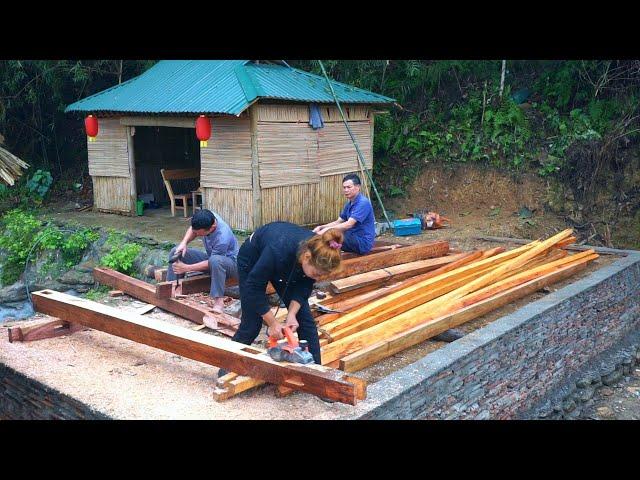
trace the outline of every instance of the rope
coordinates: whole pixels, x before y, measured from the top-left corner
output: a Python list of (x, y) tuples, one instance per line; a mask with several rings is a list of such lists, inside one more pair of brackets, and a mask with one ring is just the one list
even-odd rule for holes
[(321, 60), (318, 60), (320, 66), (341, 116), (357, 152), (361, 171), (364, 170), (372, 186), (378, 201), (382, 209), (385, 218), (389, 226), (391, 226), (391, 222), (384, 207), (383, 203), (372, 177), (370, 173), (366, 168), (364, 157), (354, 136), (350, 128), (335, 92), (326, 72), (325, 68)]

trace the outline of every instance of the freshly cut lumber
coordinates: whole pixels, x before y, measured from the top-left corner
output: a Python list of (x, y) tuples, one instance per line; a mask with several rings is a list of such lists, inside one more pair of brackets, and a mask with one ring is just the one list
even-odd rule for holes
[(342, 372), (318, 365), (306, 365), (274, 361), (264, 350), (174, 325), (158, 320), (122, 311), (112, 307), (50, 290), (43, 290), (32, 294), (33, 303), (36, 310), (67, 321), (72, 318), (74, 322), (101, 331), (160, 349), (204, 363), (224, 368), (243, 375), (250, 375), (270, 383), (282, 385), (348, 404), (355, 405), (357, 401), (365, 398), (366, 383), (361, 379), (349, 376), (344, 376)]
[(401, 280), (414, 275), (418, 275), (438, 268), (465, 257), (464, 253), (461, 254), (451, 255), (401, 264), (348, 277), (330, 282), (330, 288), (336, 294), (373, 284), (377, 285), (381, 285), (391, 281)]
[[(485, 269), (498, 265), (530, 250), (532, 246), (528, 245), (523, 247), (499, 254), (467, 265), (428, 279), (388, 295), (346, 314), (322, 327), (330, 333), (347, 325), (370, 320), (373, 324), (378, 323), (456, 289), (473, 279), (484, 274)], [(382, 314), (378, 317), (372, 318), (376, 313)]]
[(121, 296), (125, 293), (123, 291), (119, 290), (112, 290), (108, 292), (108, 293), (110, 297), (116, 297)]
[(521, 267), (531, 260), (547, 251), (560, 241), (568, 237), (573, 233), (572, 229), (566, 229), (561, 232), (541, 242), (534, 244), (534, 242), (528, 245), (534, 245), (530, 249), (487, 273), (461, 287), (454, 290), (442, 296), (438, 301), (444, 303), (452, 301), (492, 283), (509, 273)]
[[(411, 278), (388, 285), (383, 286), (375, 290), (365, 292), (357, 296), (351, 297), (341, 301), (339, 300), (331, 303), (331, 308), (346, 313), (359, 306), (403, 289), (420, 282), (455, 269), (459, 267), (481, 258), (486, 258), (486, 252), (466, 252), (460, 258), (453, 262), (440, 267), (427, 273), (421, 274)], [(328, 323), (328, 321), (323, 321), (320, 325)], [(496, 252), (500, 249), (494, 249)], [(342, 297), (333, 297), (337, 299)]]
[[(187, 304), (173, 298), (164, 299), (156, 297), (156, 290), (155, 286), (143, 281), (126, 275), (111, 269), (100, 267), (96, 267), (93, 271), (94, 277), (99, 283), (117, 288), (138, 299), (161, 308), (198, 324), (202, 324), (204, 315), (215, 317), (219, 324), (223, 325), (232, 329), (237, 330), (240, 321), (233, 316), (225, 314), (213, 313), (204, 306), (200, 307)], [(220, 333), (226, 333), (223, 329)]]
[(566, 238), (566, 239), (559, 242), (554, 246), (557, 248), (561, 248), (565, 247), (574, 243), (578, 239), (574, 236), (573, 236)]
[[(403, 331), (408, 330), (437, 316), (443, 315), (464, 307), (464, 301), (468, 303), (469, 299), (458, 299), (456, 303), (439, 304), (440, 308), (433, 306), (439, 299), (435, 302), (429, 302), (399, 315), (383, 323), (371, 327), (331, 343), (323, 349), (323, 356), (329, 362), (346, 356), (379, 341), (384, 340)], [(578, 261), (559, 268), (563, 270), (570, 269), (578, 265), (586, 265), (588, 260), (580, 259)]]
[(224, 381), (219, 381), (214, 389), (213, 396), (214, 400), (221, 402), (252, 388), (256, 387), (265, 383), (263, 380), (246, 376), (243, 376), (233, 373), (227, 375), (234, 375), (232, 379)]
[(166, 280), (167, 272), (167, 268), (158, 268), (154, 270), (154, 279), (158, 282), (165, 282)]
[(150, 312), (156, 308), (156, 306), (151, 304), (148, 304), (148, 305), (141, 307), (137, 308), (135, 311), (135, 313), (142, 315), (143, 315)]
[(445, 241), (436, 241), (432, 242), (420, 243), (392, 250), (358, 257), (342, 261), (339, 271), (322, 280), (333, 280), (400, 264), (436, 257), (440, 257), (446, 255), (449, 249), (449, 244)]
[(17, 342), (25, 342), (57, 337), (71, 334), (86, 328), (73, 322), (57, 319), (55, 320), (46, 322), (41, 324), (24, 327), (14, 326), (8, 328), (8, 339), (10, 343)]
[[(583, 251), (593, 249), (597, 253), (601, 255), (616, 255), (626, 257), (627, 253), (614, 250), (609, 248), (592, 246), (578, 245), (569, 245), (562, 248), (572, 251)], [(485, 236), (478, 236), (474, 239), (495, 242), (507, 242), (517, 244), (528, 244), (531, 240), (516, 238), (503, 237)]]
[(481, 316), (489, 312), (535, 292), (549, 285), (565, 279), (586, 268), (586, 263), (577, 263), (560, 269), (503, 292), (497, 295), (453, 313), (447, 314), (420, 324), (392, 336), (369, 345), (343, 357), (340, 361), (340, 368), (345, 371), (352, 372), (360, 370), (398, 352), (420, 343), (438, 334)]

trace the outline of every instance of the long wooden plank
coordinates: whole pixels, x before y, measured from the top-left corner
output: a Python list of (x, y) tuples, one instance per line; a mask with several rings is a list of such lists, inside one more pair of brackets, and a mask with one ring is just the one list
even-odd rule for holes
[[(601, 255), (610, 255), (627, 256), (627, 254), (618, 250), (602, 247), (583, 245), (568, 245), (561, 248), (572, 251), (584, 251), (592, 249), (597, 253)], [(519, 244), (522, 245), (527, 244), (532, 241), (525, 239), (504, 237), (486, 236), (478, 236), (474, 239), (486, 241)]]
[[(342, 358), (370, 345), (389, 338), (394, 335), (410, 329), (419, 324), (421, 324), (438, 316), (453, 312), (464, 307), (464, 300), (459, 300), (455, 303), (450, 304), (446, 303), (435, 307), (431, 304), (438, 302), (439, 299), (434, 302), (430, 302), (403, 313), (383, 323), (378, 324), (367, 329), (354, 334), (331, 343), (323, 349), (323, 356), (328, 362)], [(568, 268), (576, 264), (569, 264)], [(578, 263), (587, 263), (579, 260)]]
[(446, 256), (401, 264), (347, 277), (330, 282), (330, 287), (333, 292), (337, 294), (374, 284), (377, 286), (382, 285), (391, 281), (397, 281), (405, 279), (411, 276), (417, 275), (431, 271), (465, 257), (465, 253)]
[(322, 280), (333, 280), (382, 268), (425, 259), (444, 256), (448, 253), (449, 245), (447, 241), (433, 241), (435, 242), (420, 243), (396, 249), (345, 260), (341, 262), (341, 270)]
[(586, 263), (579, 263), (548, 274), (506, 291), (500, 294), (450, 314), (439, 317), (361, 349), (344, 357), (340, 361), (340, 368), (345, 371), (352, 372), (360, 370), (381, 360), (422, 342), (447, 330), (479, 317), (487, 313), (533, 293), (549, 285), (565, 279), (586, 268)]
[(487, 268), (491, 268), (518, 256), (524, 252), (528, 251), (534, 246), (528, 245), (463, 266), (420, 282), (381, 298), (344, 315), (322, 327), (329, 332), (337, 330), (345, 326), (371, 318), (374, 314), (386, 312), (386, 319), (454, 290), (485, 273)]
[(72, 319), (76, 323), (114, 335), (157, 348), (201, 362), (230, 370), (243, 375), (249, 375), (267, 382), (285, 386), (348, 404), (355, 405), (358, 400), (364, 399), (365, 381), (352, 377), (345, 377), (342, 372), (319, 365), (305, 365), (273, 361), (265, 351), (235, 342), (174, 325), (158, 320), (134, 314), (92, 301), (49, 290), (43, 290), (32, 294), (33, 303), (36, 310), (68, 321)]
[(559, 242), (568, 237), (573, 233), (572, 229), (566, 229), (557, 234), (535, 245), (530, 249), (478, 278), (442, 296), (438, 301), (443, 303), (447, 303), (495, 282), (539, 256), (542, 255)]
[(126, 275), (111, 269), (100, 267), (95, 267), (93, 273), (95, 278), (99, 283), (120, 289), (130, 295), (147, 303), (155, 305), (165, 310), (184, 318), (199, 324), (203, 324), (203, 316), (209, 316), (214, 317), (219, 324), (229, 328), (220, 330), (220, 332), (232, 336), (233, 334), (232, 330), (236, 330), (240, 322), (239, 319), (226, 314), (213, 313), (207, 307), (199, 307), (183, 303), (174, 298), (157, 298), (155, 286), (143, 281)]

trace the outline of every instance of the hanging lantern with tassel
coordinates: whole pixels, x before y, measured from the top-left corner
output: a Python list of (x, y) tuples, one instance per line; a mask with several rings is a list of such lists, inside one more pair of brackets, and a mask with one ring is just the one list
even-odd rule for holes
[(85, 119), (85, 128), (89, 141), (91, 142), (95, 141), (95, 137), (97, 136), (99, 128), (98, 125), (98, 118), (92, 115), (87, 116)]
[(211, 135), (211, 125), (210, 118), (200, 114), (196, 121), (196, 133), (197, 137), (200, 141), (200, 147), (207, 147), (207, 141)]

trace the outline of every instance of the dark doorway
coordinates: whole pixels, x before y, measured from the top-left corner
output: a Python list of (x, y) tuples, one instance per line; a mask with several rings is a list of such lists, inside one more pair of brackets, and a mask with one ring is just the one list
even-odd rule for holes
[[(200, 171), (200, 145), (195, 133), (195, 129), (187, 128), (163, 127), (147, 127), (135, 126), (134, 145), (137, 195), (152, 194), (155, 202), (161, 205), (169, 205), (169, 198), (161, 176), (160, 169), (177, 169), (196, 168)], [(187, 179), (185, 180), (172, 180), (171, 182), (174, 193), (183, 193), (190, 192), (198, 188), (198, 179)]]

